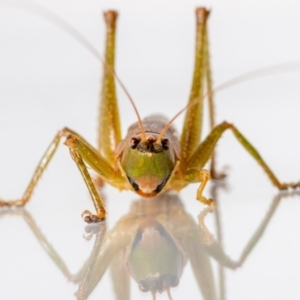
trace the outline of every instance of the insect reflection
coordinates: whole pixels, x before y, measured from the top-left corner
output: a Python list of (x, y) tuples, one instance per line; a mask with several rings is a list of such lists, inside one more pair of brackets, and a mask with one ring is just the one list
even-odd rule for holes
[(281, 195), (276, 198), (266, 216), (237, 261), (231, 260), (224, 252), (221, 245), (216, 241), (206, 227), (204, 221), (208, 212), (214, 212), (210, 206), (206, 208), (198, 215), (198, 222), (195, 222), (194, 218), (186, 212), (178, 195), (165, 193), (149, 201), (139, 200), (133, 202), (130, 212), (119, 220), (115, 226), (104, 235), (102, 230), (97, 235), (93, 252), (87, 268), (80, 282), (76, 296), (80, 299), (86, 299), (101, 280), (107, 268), (111, 268), (116, 299), (130, 299), (129, 282), (129, 275), (136, 281), (140, 290), (144, 292), (150, 292), (155, 300), (156, 294), (166, 292), (169, 299), (172, 299), (170, 289), (178, 285), (185, 264), (189, 259), (196, 281), (204, 299), (217, 299), (213, 272), (210, 258), (211, 256), (223, 266), (234, 269), (242, 264), (258, 240), (278, 205)]
[[(152, 299), (156, 299), (156, 294), (166, 292), (168, 298), (172, 300), (171, 289), (180, 284), (181, 276), (187, 261), (190, 262), (197, 284), (204, 299), (218, 299), (216, 294), (214, 274), (212, 268), (211, 256), (223, 267), (234, 269), (241, 266), (262, 235), (273, 215), (282, 197), (290, 195), (290, 193), (276, 195), (265, 217), (248, 242), (238, 260), (233, 261), (224, 252), (220, 243), (214, 239), (206, 227), (204, 222), (206, 214), (212, 210), (208, 206), (199, 214), (197, 223), (185, 210), (181, 200), (177, 195), (164, 193), (149, 201), (140, 199), (132, 203), (130, 211), (119, 220), (114, 227), (109, 230), (106, 229), (106, 223), (89, 225), (87, 229), (91, 236), (95, 233), (95, 240), (93, 249), (89, 259), (80, 270), (77, 275), (71, 275), (66, 265), (55, 250), (49, 243), (43, 235), (28, 212), (24, 209), (6, 210), (1, 211), (0, 217), (6, 214), (21, 214), (31, 228), (40, 243), (66, 277), (74, 282), (79, 282), (78, 289), (75, 294), (78, 299), (87, 299), (102, 279), (107, 269), (111, 268), (113, 286), (116, 299), (130, 299), (130, 276), (134, 279), (141, 291), (152, 293)], [(220, 211), (216, 210), (214, 214), (217, 219)]]

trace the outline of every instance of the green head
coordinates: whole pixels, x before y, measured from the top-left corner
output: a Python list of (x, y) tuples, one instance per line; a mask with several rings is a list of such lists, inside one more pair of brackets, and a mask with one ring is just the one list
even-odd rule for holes
[(174, 169), (176, 161), (175, 160), (175, 155), (172, 147), (168, 139), (163, 139), (158, 143), (156, 138), (157, 138), (155, 133), (151, 133), (146, 136), (146, 140), (144, 142), (138, 135), (130, 139), (123, 151), (121, 159), (121, 165), (126, 175), (129, 182), (134, 190), (140, 195), (144, 197), (153, 197), (163, 190), (171, 175)]
[(178, 285), (184, 264), (184, 257), (180, 250), (177, 247), (172, 238), (163, 226), (155, 220), (149, 219), (141, 224), (137, 232), (131, 248), (130, 254), (128, 258), (127, 265), (129, 271), (131, 275), (138, 284), (141, 291), (146, 292), (150, 291), (153, 295), (158, 292), (161, 293), (165, 291), (169, 292), (171, 287), (174, 287)]

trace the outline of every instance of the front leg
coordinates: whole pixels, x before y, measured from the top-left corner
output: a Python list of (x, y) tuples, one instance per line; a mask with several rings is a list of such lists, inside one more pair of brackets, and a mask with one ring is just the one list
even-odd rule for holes
[(210, 172), (204, 169), (190, 169), (192, 170), (188, 170), (184, 176), (184, 179), (188, 182), (200, 182), (200, 185), (197, 191), (197, 194), (196, 199), (204, 204), (209, 205), (215, 206), (215, 201), (212, 199), (207, 199), (207, 198), (203, 196), (203, 191), (206, 185), (210, 179)]
[(87, 223), (96, 223), (106, 219), (106, 212), (103, 201), (101, 197), (96, 188), (95, 184), (88, 171), (86, 164), (87, 164), (97, 172), (101, 177), (105, 181), (111, 183), (117, 187), (122, 188), (126, 180), (122, 177), (121, 173), (116, 170), (111, 165), (102, 155), (79, 135), (76, 133), (66, 128), (65, 127), (62, 134), (67, 137), (64, 144), (68, 146), (70, 151), (71, 156), (80, 171), (88, 189), (93, 202), (94, 206), (96, 210), (96, 214), (92, 214), (89, 210), (84, 211), (82, 215)]
[(92, 214), (91, 212), (87, 210), (82, 213), (82, 217), (83, 217), (85, 222), (90, 223), (96, 223), (105, 220), (106, 216), (106, 211), (102, 200), (99, 194), (96, 189), (96, 188), (84, 162), (83, 161), (81, 156), (76, 146), (77, 138), (72, 135), (69, 135), (65, 143), (69, 148), (71, 156), (80, 171), (83, 178), (87, 186), (96, 210), (96, 214)]

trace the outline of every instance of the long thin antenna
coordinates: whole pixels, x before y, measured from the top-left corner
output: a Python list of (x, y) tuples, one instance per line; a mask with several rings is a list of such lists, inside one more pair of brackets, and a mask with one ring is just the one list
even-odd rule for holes
[(142, 121), (132, 97), (131, 96), (124, 84), (121, 80), (117, 75), (115, 71), (112, 67), (108, 65), (101, 55), (97, 50), (78, 30), (65, 20), (57, 14), (49, 9), (41, 5), (34, 2), (28, 1), (24, 2), (10, 0), (3, 3), (29, 12), (49, 22), (72, 37), (77, 41), (91, 53), (115, 78), (121, 88), (129, 100), (132, 105), (135, 112), (137, 116), (142, 135), (142, 139), (145, 140), (146, 139), (145, 130)]
[(139, 125), (141, 130), (142, 137), (142, 141), (144, 141), (146, 140), (146, 136), (144, 127), (140, 116), (136, 106), (132, 98), (127, 89), (116, 73), (114, 69), (101, 59), (102, 63), (105, 65), (106, 69), (110, 71), (113, 75), (120, 86), (121, 87), (128, 98), (133, 107), (134, 110), (137, 116)]
[[(138, 119), (139, 125), (142, 132), (142, 138), (145, 139), (145, 132), (142, 121), (135, 104), (127, 89), (114, 70), (105, 62), (100, 54), (96, 49), (82, 34), (66, 21), (57, 14), (37, 3), (29, 1), (23, 2), (15, 0), (10, 0), (8, 1), (2, 0), (0, 4), (5, 4), (9, 6), (15, 6), (16, 8), (20, 8), (43, 18), (49, 22), (70, 35), (88, 50), (93, 56), (97, 58), (109, 72), (113, 75), (123, 91), (125, 93), (133, 107)], [(185, 110), (189, 109), (195, 105), (200, 101), (203, 101), (205, 98), (228, 88), (247, 81), (262, 77), (292, 72), (299, 72), (300, 68), (300, 61), (295, 61), (293, 62), (283, 63), (254, 70), (235, 77), (216, 87), (211, 93), (207, 93), (200, 98), (195, 99), (184, 107), (167, 123), (158, 136), (157, 142), (160, 143), (163, 136), (168, 129), (177, 117), (182, 114)]]
[(185, 111), (196, 105), (199, 101), (203, 101), (207, 96), (212, 96), (216, 93), (224, 90), (230, 87), (240, 84), (244, 82), (263, 77), (292, 72), (299, 72), (300, 68), (300, 61), (295, 61), (293, 62), (283, 63), (275, 65), (265, 67), (253, 70), (240, 75), (233, 78), (219, 85), (210, 93), (205, 94), (201, 97), (196, 98), (181, 109), (165, 126), (161, 131), (157, 139), (157, 143), (160, 143), (162, 138), (175, 119)]

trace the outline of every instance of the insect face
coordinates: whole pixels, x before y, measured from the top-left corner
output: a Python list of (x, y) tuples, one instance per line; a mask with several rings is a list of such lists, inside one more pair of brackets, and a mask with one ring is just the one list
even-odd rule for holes
[(174, 152), (169, 145), (169, 140), (165, 138), (160, 142), (157, 141), (158, 133), (148, 132), (143, 140), (140, 134), (132, 137), (126, 146), (122, 154), (121, 161), (121, 165), (126, 175), (129, 182), (134, 190), (140, 195), (144, 197), (153, 197), (163, 190), (175, 167), (175, 157)]

